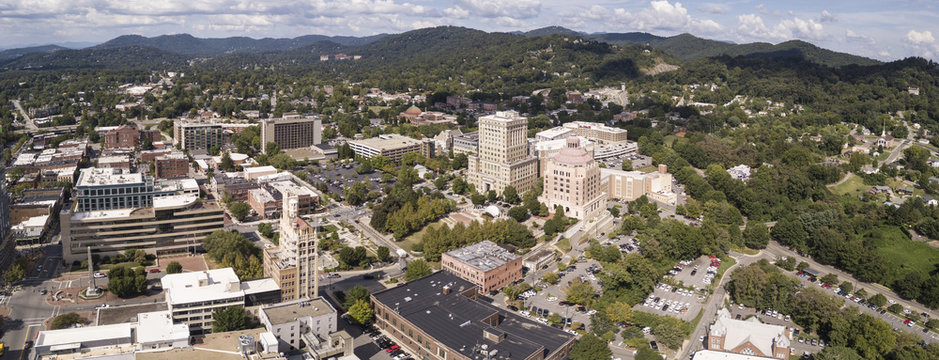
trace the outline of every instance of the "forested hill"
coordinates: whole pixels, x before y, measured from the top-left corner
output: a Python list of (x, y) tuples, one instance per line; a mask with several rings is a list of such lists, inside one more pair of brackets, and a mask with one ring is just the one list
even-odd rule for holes
[(6, 62), (0, 60), (0, 71), (26, 69), (65, 69), (88, 68), (111, 69), (126, 68), (168, 69), (187, 65), (188, 58), (186, 56), (149, 47), (131, 46), (122, 48), (106, 49), (62, 50), (49, 53), (34, 52)]
[(20, 48), (10, 49), (0, 51), (0, 61), (6, 60), (13, 59), (29, 54), (34, 53), (48, 53), (61, 50), (66, 50), (67, 48), (61, 46), (55, 45), (45, 45), (39, 46)]
[(529, 36), (540, 36), (552, 34), (578, 35), (588, 39), (605, 42), (617, 45), (648, 45), (666, 52), (680, 59), (685, 61), (708, 57), (726, 56), (767, 57), (793, 57), (802, 58), (815, 63), (835, 67), (839, 67), (847, 65), (873, 65), (881, 63), (875, 60), (851, 54), (843, 53), (821, 48), (810, 43), (798, 40), (793, 40), (774, 45), (760, 42), (743, 44), (737, 44), (700, 38), (687, 33), (669, 37), (663, 37), (641, 32), (584, 34), (565, 28), (556, 26), (537, 29), (522, 34)]
[(137, 35), (124, 35), (93, 47), (93, 49), (110, 49), (130, 46), (151, 47), (166, 51), (185, 55), (214, 56), (232, 53), (256, 53), (282, 51), (308, 46), (321, 41), (330, 41), (341, 45), (352, 46), (362, 45), (379, 39), (387, 35), (383, 34), (365, 37), (337, 36), (309, 35), (293, 38), (270, 38), (256, 39), (245, 37), (213, 38), (197, 38), (187, 34), (177, 34), (175, 35), (164, 35), (149, 38)]

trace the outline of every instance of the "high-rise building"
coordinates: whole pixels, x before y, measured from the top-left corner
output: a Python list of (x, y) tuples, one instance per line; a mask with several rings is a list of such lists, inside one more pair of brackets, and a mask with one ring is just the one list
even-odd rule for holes
[(282, 290), (281, 295), (283, 301), (288, 301), (305, 298), (309, 299), (318, 297), (318, 291), (319, 279), (317, 275), (318, 257), (317, 250), (316, 225), (312, 225), (299, 216), (299, 201), (297, 195), (290, 195), (283, 198), (283, 209), (280, 224), (280, 235), (279, 246), (264, 250), (264, 275), (272, 278)]
[(588, 219), (595, 216), (605, 209), (606, 194), (602, 190), (600, 186), (600, 171), (598, 165), (591, 155), (580, 145), (580, 139), (574, 135), (567, 139), (567, 146), (547, 161), (544, 176), (544, 191), (540, 199), (550, 210), (560, 206), (564, 209), (565, 216), (581, 219)]
[(273, 142), (276, 143), (281, 150), (305, 148), (322, 143), (322, 119), (318, 116), (285, 115), (284, 117), (275, 119), (266, 119), (261, 122), (261, 133), (262, 151), (266, 152), (266, 144)]
[(485, 193), (492, 189), (501, 195), (506, 186), (513, 186), (519, 193), (523, 193), (533, 186), (538, 176), (537, 159), (529, 154), (529, 146), (527, 138), (527, 118), (520, 116), (516, 111), (501, 111), (491, 115), (480, 117), (478, 123), (479, 128), (478, 153), (468, 156), (468, 181), (475, 186), (477, 192)]
[(223, 145), (223, 129), (221, 124), (209, 123), (176, 121), (174, 124), (174, 138), (178, 148), (186, 150), (207, 150), (213, 147)]

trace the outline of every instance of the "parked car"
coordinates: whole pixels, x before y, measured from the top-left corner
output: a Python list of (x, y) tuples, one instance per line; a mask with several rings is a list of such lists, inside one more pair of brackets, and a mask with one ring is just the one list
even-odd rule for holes
[(162, 271), (158, 268), (153, 268), (148, 271), (150, 273), (159, 273)]
[(94, 278), (102, 278), (106, 277), (106, 275), (102, 273), (98, 272), (96, 272), (93, 274)]

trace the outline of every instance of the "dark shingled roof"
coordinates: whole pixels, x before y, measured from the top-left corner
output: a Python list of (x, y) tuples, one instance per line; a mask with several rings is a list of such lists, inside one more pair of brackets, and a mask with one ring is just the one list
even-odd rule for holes
[[(432, 335), (440, 343), (469, 357), (484, 345), (489, 351), (496, 350), (497, 357), (514, 358), (527, 358), (540, 350), (545, 358), (573, 340), (574, 336), (552, 327), (544, 325), (484, 302), (475, 300), (460, 294), (475, 288), (473, 284), (445, 271), (440, 271), (428, 276), (373, 294), (375, 300), (395, 311), (412, 324), (426, 333)], [(504, 335), (504, 339), (496, 343), (484, 336), (484, 330), (495, 336)], [(498, 322), (493, 326), (485, 321), (498, 318)], [(443, 289), (447, 285), (451, 290), (449, 294), (443, 294)]]

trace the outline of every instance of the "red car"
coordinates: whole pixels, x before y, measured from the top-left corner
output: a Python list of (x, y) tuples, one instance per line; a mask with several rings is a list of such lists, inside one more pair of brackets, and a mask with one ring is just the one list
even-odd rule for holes
[(395, 351), (400, 349), (401, 348), (397, 345), (392, 345), (392, 346), (386, 349), (387, 354), (388, 353), (391, 353)]
[(158, 273), (162, 271), (158, 268), (154, 268), (149, 270), (149, 273)]

